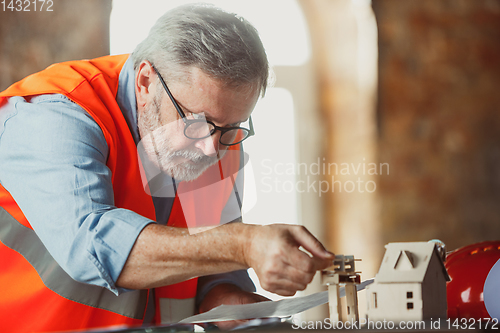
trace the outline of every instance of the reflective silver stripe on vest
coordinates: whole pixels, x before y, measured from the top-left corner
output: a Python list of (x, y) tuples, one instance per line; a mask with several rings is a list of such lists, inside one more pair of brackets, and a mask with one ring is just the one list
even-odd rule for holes
[(8, 247), (20, 253), (35, 269), (45, 285), (48, 288), (59, 295), (70, 300), (96, 308), (107, 310), (134, 319), (142, 319), (143, 317), (147, 300), (147, 290), (128, 292), (117, 296), (105, 288), (78, 282), (72, 279), (57, 263), (49, 253), (41, 241), (32, 229), (26, 227), (13, 218), (3, 207), (0, 207), (0, 241)]
[(181, 299), (163, 298), (159, 298), (159, 301), (161, 321), (162, 324), (175, 323), (179, 322), (181, 320), (191, 316), (195, 314), (195, 298)]

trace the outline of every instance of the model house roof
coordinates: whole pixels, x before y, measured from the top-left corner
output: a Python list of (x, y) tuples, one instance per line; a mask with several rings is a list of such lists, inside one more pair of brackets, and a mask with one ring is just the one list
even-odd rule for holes
[(390, 243), (386, 245), (386, 252), (376, 278), (377, 283), (400, 283), (423, 282), (427, 272), (437, 270), (443, 273), (446, 280), (449, 280), (444, 264), (439, 255), (436, 244), (432, 242), (406, 242), (402, 243)]

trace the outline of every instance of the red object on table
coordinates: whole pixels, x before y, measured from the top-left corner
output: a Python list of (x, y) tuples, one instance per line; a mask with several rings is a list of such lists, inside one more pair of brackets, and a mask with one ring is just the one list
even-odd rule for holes
[(445, 264), (449, 275), (451, 279), (447, 284), (447, 294), (448, 318), (473, 318), (477, 319), (484, 318), (490, 318), (484, 304), (483, 291), (485, 281), (492, 267), (500, 258), (500, 241), (487, 241), (466, 246), (458, 249), (448, 254)]

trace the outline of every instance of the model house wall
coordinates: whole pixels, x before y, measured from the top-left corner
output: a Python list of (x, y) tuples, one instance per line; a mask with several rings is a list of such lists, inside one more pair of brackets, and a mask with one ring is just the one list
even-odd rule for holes
[(446, 282), (449, 278), (435, 243), (431, 242), (413, 242), (409, 243), (391, 243), (386, 246), (386, 251), (379, 271), (375, 278), (375, 282), (367, 288), (368, 306), (367, 316), (371, 321), (384, 320), (400, 321), (415, 320), (427, 320), (446, 317)]

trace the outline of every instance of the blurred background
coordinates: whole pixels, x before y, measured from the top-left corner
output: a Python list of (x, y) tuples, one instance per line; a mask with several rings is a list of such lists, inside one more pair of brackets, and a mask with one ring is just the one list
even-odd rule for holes
[[(247, 18), (259, 30), (273, 69), (274, 83), (257, 106), (253, 116), (257, 135), (245, 143), (245, 149), (250, 154), (252, 173), (246, 186), (245, 221), (249, 223), (293, 223), (305, 225), (336, 254), (351, 254), (363, 260), (358, 265), (363, 280), (376, 275), (387, 242), (442, 240), (449, 251), (474, 242), (500, 239), (500, 0), (234, 0), (206, 1)], [(20, 11), (3, 7), (0, 13), (0, 91), (14, 82), (55, 62), (131, 52), (159, 16), (169, 9), (192, 1), (114, 0), (53, 0), (52, 11)], [(326, 317), (326, 308), (306, 313), (305, 318), (313, 319)], [(322, 290), (320, 283), (316, 280), (306, 293)]]

